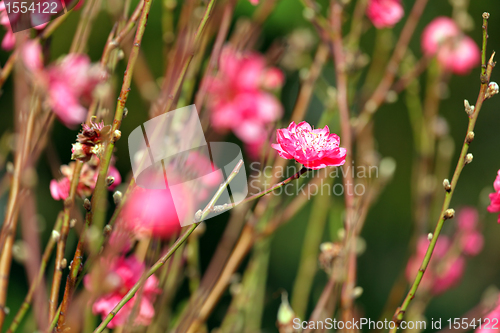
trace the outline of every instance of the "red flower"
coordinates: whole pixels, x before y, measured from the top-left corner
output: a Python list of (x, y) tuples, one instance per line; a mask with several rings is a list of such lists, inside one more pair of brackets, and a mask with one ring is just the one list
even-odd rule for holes
[(339, 137), (335, 134), (330, 132), (328, 126), (322, 129), (314, 129), (306, 122), (304, 121), (298, 124), (292, 122), (287, 129), (277, 129), (277, 144), (272, 144), (272, 147), (277, 150), (280, 156), (287, 159), (294, 159), (299, 163), (303, 164), (305, 168), (314, 169), (319, 169), (328, 166), (337, 166), (345, 164), (346, 150), (339, 147), (340, 141)]
[(395, 24), (399, 22), (404, 15), (404, 10), (401, 4), (401, 0), (370, 0), (368, 4), (366, 14), (376, 28), (380, 29), (383, 28), (392, 28)]

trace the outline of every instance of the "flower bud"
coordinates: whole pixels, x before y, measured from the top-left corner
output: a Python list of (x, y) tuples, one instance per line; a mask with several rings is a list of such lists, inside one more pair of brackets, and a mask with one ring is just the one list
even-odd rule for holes
[(280, 333), (283, 332), (293, 332), (293, 321), (296, 316), (288, 301), (287, 293), (282, 293), (282, 301), (278, 310), (277, 319), (277, 325)]
[(455, 213), (454, 209), (447, 209), (444, 214), (444, 219), (450, 219), (454, 217)]
[(60, 269), (62, 270), (66, 268), (67, 264), (67, 259), (65, 258), (63, 258), (60, 263)]
[(475, 136), (474, 132), (471, 131), (467, 134), (466, 139), (467, 140), (465, 140), (467, 144), (469, 144), (473, 141)]
[(473, 160), (473, 155), (470, 153), (468, 153), (465, 158), (465, 164), (470, 164)]
[(15, 260), (20, 263), (24, 263), (28, 256), (28, 249), (24, 241), (19, 240), (14, 243), (12, 249), (12, 255)]
[(358, 298), (362, 295), (364, 291), (362, 287), (358, 286), (354, 288), (352, 292), (352, 295), (354, 299)]
[(499, 93), (499, 85), (495, 82), (489, 82), (487, 90), (485, 94), (485, 99), (487, 99)]
[(117, 130), (115, 130), (113, 134), (113, 142), (114, 142), (118, 141), (121, 137), (121, 131)]
[(448, 179), (444, 179), (443, 182), (443, 186), (446, 192), (450, 192), (451, 190), (451, 185)]
[(76, 225), (77, 220), (75, 219), (71, 219), (69, 223), (69, 227), (72, 228)]
[(114, 183), (115, 179), (114, 177), (110, 176), (109, 175), (106, 179), (106, 185), (109, 187)]
[(464, 100), (465, 112), (466, 112), (468, 116), (472, 116), (473, 112), (474, 114), (475, 107), (470, 105), (468, 101), (469, 100)]
[(122, 193), (123, 192), (117, 191), (115, 193), (114, 191), (113, 198), (114, 202), (116, 205), (120, 204), (121, 201), (123, 196)]
[(72, 154), (71, 159), (75, 160), (79, 160), (84, 162), (89, 160), (91, 157), (91, 153), (88, 147), (82, 144), (77, 142), (78, 143), (72, 144)]
[(433, 233), (429, 233), (427, 237), (428, 240), (431, 241), (433, 237)]
[(60, 238), (60, 233), (58, 231), (54, 230), (52, 232), (51, 238), (52, 237), (55, 242), (58, 242)]
[(305, 7), (303, 11), (303, 17), (308, 21), (310, 21), (314, 19), (315, 14), (314, 10), (308, 7)]
[(397, 165), (395, 159), (391, 157), (384, 157), (380, 162), (379, 166), (380, 172), (380, 177), (385, 180), (387, 180), (391, 178), (396, 170)]
[(107, 236), (111, 233), (112, 229), (112, 226), (109, 224), (107, 224), (104, 228), (103, 234), (105, 235), (103, 236)]
[(84, 207), (87, 212), (90, 212), (91, 210), (91, 204), (90, 200), (86, 198), (84, 201)]
[(203, 214), (202, 210), (201, 209), (196, 212), (194, 217), (195, 221), (196, 222), (200, 222), (201, 219)]

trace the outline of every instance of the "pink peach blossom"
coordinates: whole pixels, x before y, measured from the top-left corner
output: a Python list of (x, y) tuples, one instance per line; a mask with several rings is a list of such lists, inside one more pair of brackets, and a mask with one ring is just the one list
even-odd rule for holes
[(457, 215), (458, 225), (458, 227), (462, 230), (466, 231), (470, 231), (475, 230), (478, 224), (478, 210), (472, 207), (463, 207), (465, 208), (460, 209)]
[(446, 70), (459, 75), (464, 75), (469, 73), (473, 68), (479, 64), (480, 60), (480, 51), (478, 46), (470, 37), (463, 35), (456, 23), (451, 18), (445, 17), (438, 17), (431, 22), (424, 30), (422, 34), (421, 44), (423, 52), (426, 56), (437, 56), (438, 63)]
[(151, 236), (166, 239), (170, 238), (180, 231), (181, 227), (181, 221), (186, 217), (186, 213), (191, 210), (190, 204), (189, 192), (186, 191), (183, 207), (175, 205), (170, 189), (145, 189), (137, 187), (127, 201), (120, 216), (120, 220), (124, 228), (135, 234), (139, 238), (147, 236)]
[(254, 5), (258, 5), (260, 0), (249, 0), (250, 3)]
[[(103, 319), (107, 316), (125, 295), (139, 280), (145, 271), (145, 265), (137, 260), (134, 256), (126, 258), (121, 257), (114, 261), (109, 267), (109, 271), (104, 281), (111, 281), (112, 289), (111, 291), (97, 298), (92, 306), (92, 310), (94, 314), (100, 314)], [(158, 288), (158, 279), (153, 275), (145, 281), (140, 300), (137, 317), (134, 320), (134, 324), (146, 326), (150, 324), (155, 312), (153, 305), (156, 295), (161, 291)], [(127, 321), (133, 310), (135, 301), (138, 299), (136, 294), (124, 306), (109, 323), (107, 327), (111, 328), (124, 325)], [(89, 291), (93, 291), (92, 279), (90, 275), (86, 275), (84, 279), (85, 286)]]
[(328, 126), (322, 129), (312, 129), (308, 122), (303, 121), (297, 125), (294, 121), (285, 129), (277, 129), (277, 144), (272, 144), (272, 147), (277, 150), (280, 156), (287, 159), (294, 159), (299, 163), (303, 164), (305, 168), (318, 169), (328, 166), (339, 166), (345, 164), (346, 150), (339, 147), (340, 139), (336, 134), (330, 132)]
[(471, 230), (473, 231), (468, 231), (463, 234), (460, 239), (460, 243), (463, 253), (470, 256), (475, 256), (479, 254), (483, 248), (484, 244), (484, 237), (480, 232), (476, 230)]
[[(82, 169), (77, 187), (76, 194), (81, 197), (87, 197), (91, 195), (95, 187), (98, 176), (97, 168), (98, 166), (98, 160), (96, 159), (84, 164)], [(60, 180), (52, 180), (50, 183), (50, 188), (51, 196), (56, 200), (64, 200), (69, 196), (70, 184), (72, 178), (75, 162), (72, 162), (67, 165), (62, 165), (60, 169), (63, 176)], [(115, 179), (112, 185), (108, 187), (108, 190), (112, 190), (121, 183), (121, 177), (117, 169), (111, 164), (108, 171), (108, 176), (114, 177)]]
[(37, 83), (46, 88), (48, 103), (61, 122), (68, 127), (73, 127), (83, 122), (86, 118), (87, 110), (82, 104), (82, 102), (91, 102), (92, 94), (97, 85), (106, 79), (105, 72), (97, 65), (92, 65), (87, 55), (70, 54), (66, 56), (60, 61), (52, 65), (45, 69), (41, 67), (41, 49), (33, 44), (35, 42), (30, 42), (25, 46), (22, 58), (27, 68), (33, 71)]
[[(497, 176), (494, 182), (494, 186), (495, 192), (489, 194), (490, 202), (490, 204), (487, 209), (490, 213), (496, 212), (500, 212), (500, 169), (497, 173)], [(500, 223), (500, 214), (498, 218), (498, 223)]]
[(479, 48), (472, 38), (465, 36), (454, 42), (446, 43), (438, 50), (437, 58), (438, 62), (443, 66), (443, 68), (453, 73), (460, 75), (466, 75), (475, 67), (479, 65), (480, 61), (480, 52)]
[(48, 81), (48, 99), (53, 111), (66, 126), (71, 127), (81, 123), (85, 120), (87, 109), (83, 107), (80, 103), (82, 99), (90, 100), (92, 92), (99, 82), (103, 81), (104, 75), (101, 69), (97, 66), (92, 65), (89, 58), (85, 55), (69, 54), (60, 62), (48, 68), (46, 72), (46, 76)]
[(220, 67), (217, 75), (207, 77), (204, 81), (204, 87), (210, 95), (208, 106), (211, 111), (211, 119), (213, 127), (220, 132), (231, 130), (244, 142), (248, 143), (257, 141), (265, 134), (267, 126), (280, 118), (283, 112), (281, 104), (274, 95), (267, 91), (279, 88), (283, 83), (283, 73), (276, 68), (268, 68), (264, 57), (256, 53), (239, 53), (227, 45), (223, 50), (220, 57)]
[(421, 45), (424, 55), (431, 56), (436, 54), (441, 45), (450, 40), (459, 36), (461, 32), (459, 28), (455, 22), (451, 18), (445, 17), (436, 17), (432, 22), (427, 25), (422, 34), (421, 41)]
[(392, 28), (395, 24), (399, 22), (404, 15), (404, 10), (400, 0), (370, 0), (367, 7), (366, 14), (376, 28), (380, 29), (383, 28)]

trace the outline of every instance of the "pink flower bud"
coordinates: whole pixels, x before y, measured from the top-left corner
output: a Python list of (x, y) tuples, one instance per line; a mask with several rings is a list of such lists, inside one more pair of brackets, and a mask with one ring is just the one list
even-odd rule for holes
[(385, 28), (392, 28), (395, 24), (399, 22), (404, 15), (404, 10), (400, 0), (370, 0), (367, 7), (366, 14), (376, 28), (380, 29)]

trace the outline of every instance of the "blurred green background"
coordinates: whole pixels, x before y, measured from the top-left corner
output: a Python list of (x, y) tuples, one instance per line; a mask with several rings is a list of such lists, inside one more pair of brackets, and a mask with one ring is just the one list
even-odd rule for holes
[[(414, 152), (411, 130), (403, 95), (395, 103), (382, 106), (375, 118), (375, 132), (378, 148), (382, 156), (392, 156), (397, 162), (397, 169), (393, 179), (369, 213), (362, 235), (367, 244), (367, 249), (359, 259), (358, 285), (365, 290), (358, 303), (365, 316), (375, 320), (380, 316), (392, 285), (404, 267), (410, 252), (408, 245), (413, 226), (411, 208), (411, 175)], [(478, 303), (485, 289), (492, 285), (500, 285), (500, 230), (496, 214), (486, 214), (486, 194), (493, 189), (492, 184), (500, 165), (500, 97), (496, 96), (486, 102), (481, 112), (475, 131), (476, 136), (470, 150), (474, 156), (473, 163), (465, 167), (451, 205), (455, 209), (465, 205), (478, 206), (484, 225), (485, 247), (481, 254), (468, 261), (466, 273), (459, 286), (432, 301), (427, 311), (428, 318), (452, 318), (459, 317)], [(304, 232), (311, 208), (309, 203), (289, 224), (279, 229), (273, 240), (263, 331), (275, 331), (276, 312), (280, 302), (280, 291), (285, 290), (291, 292), (299, 261)], [(475, 102), (479, 88), (479, 66), (468, 76), (456, 76), (450, 80), (449, 95), (441, 104), (440, 113), (448, 122), (456, 147), (452, 164), (454, 168), (466, 130), (467, 119), (463, 106), (463, 98)], [(312, 27), (302, 16), (303, 8), (299, 0), (281, 0), (266, 23), (259, 44), (262, 52), (275, 38), (282, 38), (298, 27)], [(126, 138), (131, 131), (147, 119), (148, 107), (134, 86), (127, 104), (129, 114), (122, 126), (123, 139), (117, 143), (117, 166), (123, 177), (127, 177), (130, 167)], [(163, 75), (164, 62), (161, 44), (161, 1), (155, 0), (153, 5), (142, 47), (150, 68), (157, 78)], [(49, 183), (52, 177), (44, 154), (38, 164), (39, 183), (37, 201), (45, 241), (63, 203), (52, 200), (49, 190)], [(479, 43), (481, 36), (481, 15), (485, 10), (491, 13), (488, 51), (500, 50), (500, 8), (497, 0), (471, 0), (470, 13), (474, 19), (475, 27), (469, 34)], [(420, 32), (434, 18), (441, 15), (451, 16), (451, 7), (447, 0), (430, 0), (410, 45), (415, 54), (420, 55)], [(89, 54), (94, 62), (99, 59), (108, 34), (112, 26), (107, 12), (103, 10), (94, 24), (89, 44)], [(81, 11), (72, 15), (50, 40), (53, 60), (68, 51)], [(202, 263), (205, 268), (227, 221), (228, 213), (209, 221), (207, 231), (202, 239)], [(71, 150), (77, 131), (68, 129), (57, 122), (53, 130), (52, 142), (63, 164), (70, 162)], [(14, 262), (9, 289), (8, 304), (12, 312), (16, 312), (27, 290), (23, 266)], [(4, 87), (0, 100), (0, 133), (13, 129), (12, 77)], [(282, 93), (282, 101), (287, 114), (291, 112), (299, 87), (298, 73), (286, 72), (287, 81)], [(317, 122), (323, 109), (321, 102), (314, 97), (305, 120)], [(312, 293), (312, 305), (317, 300), (326, 280), (326, 273), (318, 271)], [(230, 298), (227, 293), (209, 322), (213, 327), (218, 325)], [(364, 52), (371, 53), (375, 32), (371, 27), (362, 37), (361, 46)], [(238, 2), (236, 17), (250, 16), (254, 9), (246, 0)], [(330, 61), (323, 72), (323, 77), (334, 85), (333, 66)], [(4, 215), (7, 194), (0, 198), (0, 215)], [(8, 53), (0, 50), (0, 65), (6, 61)], [(409, 12), (413, 2), (404, 0), (405, 12)], [(493, 71), (492, 80), (498, 80), (500, 73), (498, 69)], [(116, 73), (123, 73), (125, 63), (121, 62)], [(401, 21), (394, 29), (396, 37), (402, 27)], [(330, 200), (342, 203), (343, 198), (332, 196)], [(324, 240), (331, 240), (329, 231), (325, 230)], [(119, 87), (122, 78), (118, 75), (116, 79)], [(73, 234), (69, 242), (76, 242)]]

